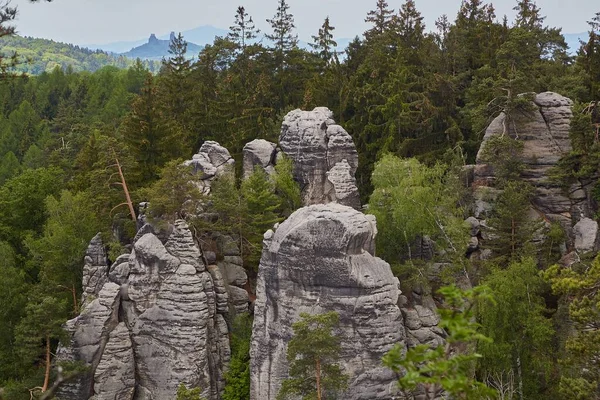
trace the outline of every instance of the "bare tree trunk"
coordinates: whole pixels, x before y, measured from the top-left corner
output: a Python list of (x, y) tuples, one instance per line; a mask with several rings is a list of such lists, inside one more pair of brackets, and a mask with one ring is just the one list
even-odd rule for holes
[(119, 174), (121, 181), (121, 185), (124, 191), (126, 198), (126, 202), (129, 208), (130, 214), (134, 223), (138, 221), (137, 220), (134, 208), (131, 199), (130, 195), (122, 169), (119, 162), (117, 158), (115, 156), (116, 165), (118, 169)]
[(519, 400), (523, 400), (523, 384), (522, 373), (521, 360), (520, 356), (517, 356), (517, 364), (518, 382), (518, 386)]
[(321, 392), (321, 364), (320, 359), (316, 358), (316, 376), (317, 396), (317, 400), (321, 400), (322, 399)]
[(79, 307), (76, 293), (76, 289), (73, 283), (71, 290), (73, 299), (74, 311), (75, 315), (79, 314)]
[(50, 339), (49, 335), (46, 335), (46, 362), (45, 371), (44, 382), (42, 388), (42, 392), (44, 392), (48, 389), (51, 367), (51, 360), (50, 343)]

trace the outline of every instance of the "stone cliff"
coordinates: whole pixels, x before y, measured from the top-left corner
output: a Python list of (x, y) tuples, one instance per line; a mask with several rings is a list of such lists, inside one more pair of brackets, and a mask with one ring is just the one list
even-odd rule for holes
[(189, 387), (202, 387), (207, 399), (216, 399), (223, 385), (223, 373), (230, 356), (228, 330), (224, 315), (228, 312), (226, 284), (213, 270), (218, 267), (204, 264), (199, 250), (186, 223), (180, 220), (168, 228), (170, 233), (161, 241), (150, 225), (146, 225), (135, 242), (131, 253), (120, 257), (109, 269), (102, 243), (97, 236), (91, 243), (86, 258), (84, 285), (84, 299), (81, 315), (67, 322), (66, 326), (71, 338), (69, 346), (59, 348), (58, 360), (81, 361), (92, 368), (78, 380), (63, 387), (60, 394), (61, 399), (170, 399), (174, 397), (178, 386), (182, 383)]
[(482, 161), (482, 153), (490, 137), (507, 134), (523, 143), (523, 152), (515, 162), (521, 162), (524, 166), (523, 179), (531, 184), (535, 190), (532, 205), (531, 215), (548, 222), (559, 222), (568, 236), (568, 246), (583, 251), (598, 250), (596, 239), (598, 224), (590, 219), (591, 213), (588, 201), (589, 195), (586, 188), (581, 185), (574, 185), (565, 191), (560, 184), (548, 179), (551, 168), (556, 166), (561, 158), (570, 152), (572, 148), (569, 136), (570, 125), (572, 117), (572, 100), (551, 91), (535, 95), (530, 108), (515, 114), (510, 124), (506, 124), (506, 115), (502, 112), (487, 128), (474, 170), (472, 187), (475, 201), (474, 210), (474, 218), (467, 221), (472, 227), (474, 240), (480, 235), (480, 227), (486, 227), (486, 221), (493, 209), (494, 200), (499, 192), (495, 185), (495, 174), (492, 168)]
[(314, 314), (336, 310), (340, 316), (340, 324), (336, 333), (342, 341), (341, 365), (350, 378), (348, 390), (342, 397), (349, 399), (390, 399), (399, 395), (395, 374), (381, 365), (381, 358), (395, 343), (403, 343), (406, 338), (403, 318), (398, 302), (400, 294), (398, 279), (394, 277), (388, 264), (374, 255), (375, 219), (346, 206), (333, 203), (325, 205), (315, 205), (299, 209), (275, 230), (266, 232), (257, 285), (257, 295), (251, 352), (251, 398), (255, 400), (275, 399), (282, 382), (287, 376), (286, 346), (292, 336), (291, 324), (297, 321), (301, 312)]

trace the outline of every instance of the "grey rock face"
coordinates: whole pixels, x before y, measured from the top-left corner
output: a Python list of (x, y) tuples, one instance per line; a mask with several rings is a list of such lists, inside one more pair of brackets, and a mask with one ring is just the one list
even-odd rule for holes
[(256, 139), (244, 145), (243, 152), (243, 175), (246, 179), (254, 170), (255, 166), (259, 166), (268, 173), (272, 173), (276, 152), (276, 144), (267, 141), (263, 139)]
[(325, 193), (328, 198), (333, 199), (339, 203), (345, 205), (358, 209), (361, 207), (360, 196), (352, 168), (348, 163), (346, 159), (343, 160), (335, 164), (326, 174), (327, 180), (325, 186)]
[(395, 343), (404, 343), (406, 338), (402, 314), (398, 304), (400, 292), (398, 280), (393, 275), (388, 264), (372, 255), (374, 250), (374, 220), (347, 206), (332, 203), (301, 208), (294, 213), (274, 231), (266, 232), (257, 285), (257, 294), (251, 351), (251, 399), (256, 400), (275, 399), (288, 368), (286, 357), (287, 345), (293, 334), (291, 326), (298, 319), (301, 312), (314, 314), (333, 310), (340, 314), (340, 325), (336, 333), (341, 339), (341, 365), (350, 377), (348, 391), (341, 397), (348, 399), (388, 399), (400, 397), (395, 374), (381, 365), (381, 358)]
[(581, 253), (586, 253), (591, 251), (596, 250), (596, 246), (598, 233), (598, 223), (590, 218), (583, 218), (573, 227), (573, 231), (575, 236), (574, 244), (577, 251)]
[[(308, 205), (326, 203), (334, 201), (351, 206), (356, 206), (355, 193), (359, 192), (354, 188), (349, 188), (358, 166), (358, 155), (351, 137), (341, 126), (335, 124), (332, 111), (321, 106), (311, 111), (294, 110), (289, 113), (283, 121), (279, 143), (282, 151), (294, 161), (294, 176), (302, 188), (303, 204)], [(347, 165), (340, 165), (332, 174), (330, 181), (326, 174), (344, 159)], [(337, 198), (338, 192), (342, 194), (344, 198)], [(331, 190), (332, 184), (335, 190)]]
[(535, 194), (533, 202), (536, 209), (551, 220), (561, 222), (566, 227), (570, 228), (571, 222), (571, 215), (574, 205), (571, 199), (563, 193), (559, 185), (548, 182), (549, 169), (557, 164), (560, 158), (571, 150), (569, 135), (570, 123), (572, 116), (572, 100), (555, 93), (547, 92), (536, 95), (532, 104), (532, 110), (515, 116), (510, 127), (505, 128), (506, 114), (501, 114), (488, 126), (477, 160), (477, 166), (475, 170), (475, 186), (493, 186), (494, 177), (492, 169), (485, 165), (481, 160), (481, 155), (486, 143), (492, 136), (501, 135), (506, 131), (513, 137), (517, 138), (523, 142), (524, 148), (521, 160), (525, 165), (524, 178), (535, 187)]
[[(148, 228), (138, 236), (130, 255), (119, 257), (110, 270), (104, 268), (107, 280), (95, 296), (90, 295), (81, 315), (67, 323), (66, 327), (71, 336), (71, 345), (59, 349), (58, 359), (82, 361), (91, 368), (89, 373), (63, 388), (59, 397), (66, 400), (97, 399), (137, 399), (158, 400), (174, 398), (178, 386), (182, 383), (189, 387), (200, 387), (204, 389), (203, 396), (210, 400), (217, 399), (224, 385), (223, 375), (230, 357), (228, 329), (224, 316), (228, 309), (226, 285), (215, 265), (216, 275), (203, 264), (201, 254), (185, 221), (176, 221), (162, 241)], [(97, 264), (89, 253), (85, 265)], [(94, 239), (91, 248), (98, 248), (98, 243)]]
[(211, 182), (217, 177), (233, 169), (234, 160), (231, 156), (228, 150), (215, 141), (205, 141), (201, 147), (198, 153), (193, 156), (191, 160), (185, 161), (183, 165), (192, 166), (194, 172), (198, 178), (196, 183), (201, 191), (206, 194), (210, 193), (210, 188)]
[(97, 296), (104, 285), (108, 280), (108, 261), (100, 233), (98, 233), (91, 241), (88, 247), (84, 261), (82, 285), (83, 292), (82, 297), (82, 304), (90, 301)]
[(77, 379), (67, 383), (60, 388), (59, 397), (66, 399), (89, 399), (93, 393), (94, 372), (100, 361), (105, 348), (109, 339), (109, 335), (118, 324), (118, 316), (120, 296), (120, 286), (111, 282), (106, 282), (95, 299), (88, 298), (89, 303), (84, 304), (80, 315), (66, 323), (65, 329), (70, 335), (70, 344), (66, 347), (58, 346), (57, 355), (57, 361), (76, 361), (81, 362), (92, 367), (92, 370), (84, 374)]
[(94, 375), (95, 389), (95, 395), (93, 398), (99, 400), (110, 400), (114, 399), (125, 400), (132, 400), (135, 392), (135, 363), (130, 334), (125, 324), (121, 321), (110, 334), (108, 341)]

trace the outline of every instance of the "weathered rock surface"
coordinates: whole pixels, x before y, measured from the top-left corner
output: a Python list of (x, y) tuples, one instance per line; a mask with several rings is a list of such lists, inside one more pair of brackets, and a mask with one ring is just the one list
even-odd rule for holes
[(575, 245), (575, 249), (581, 253), (586, 253), (597, 249), (598, 226), (598, 222), (595, 221), (589, 218), (583, 218), (573, 227), (573, 231), (575, 236), (574, 245)]
[[(358, 164), (358, 155), (351, 137), (341, 126), (335, 124), (332, 111), (324, 107), (319, 107), (311, 111), (294, 110), (287, 114), (283, 122), (279, 142), (282, 151), (294, 161), (294, 177), (299, 183), (302, 190), (303, 203), (307, 205), (328, 203), (333, 201), (342, 204), (356, 207), (356, 199), (358, 195), (358, 190), (353, 180)], [(332, 173), (330, 180), (326, 173), (345, 160), (345, 164), (339, 165)]]
[[(228, 311), (226, 284), (218, 274), (214, 276), (202, 261), (202, 255), (186, 223), (180, 220), (163, 232), (165, 236), (162, 241), (150, 228), (142, 228), (130, 255), (119, 257), (110, 269), (104, 265), (102, 276), (105, 282), (98, 293), (94, 294), (100, 279), (86, 279), (84, 289), (88, 299), (80, 316), (66, 323), (66, 327), (71, 336), (71, 345), (59, 348), (58, 360), (79, 360), (91, 367), (89, 372), (78, 380), (64, 386), (59, 397), (66, 400), (97, 399), (137, 399), (152, 400), (173, 399), (181, 382), (188, 387), (202, 387), (205, 399), (216, 400), (223, 388), (223, 375), (230, 357), (228, 329), (224, 316)], [(103, 244), (95, 238), (91, 245), (86, 258), (86, 265), (98, 265), (105, 256), (98, 250)], [(101, 270), (89, 267), (90, 271)], [(97, 276), (96, 272), (87, 275)]]
[(288, 368), (286, 357), (287, 345), (292, 336), (292, 323), (297, 321), (301, 312), (316, 313), (336, 310), (340, 316), (340, 324), (336, 333), (341, 339), (341, 365), (350, 378), (348, 389), (342, 398), (351, 399), (391, 399), (399, 395), (395, 374), (381, 365), (381, 358), (395, 343), (404, 343), (406, 338), (402, 314), (398, 304), (400, 292), (398, 279), (394, 277), (388, 264), (373, 256), (375, 231), (374, 219), (346, 206), (333, 203), (325, 205), (315, 205), (298, 210), (274, 231), (267, 231), (259, 270), (251, 353), (251, 398), (255, 400), (275, 399)]
[(212, 181), (218, 176), (226, 172), (231, 170), (235, 160), (231, 156), (228, 150), (215, 141), (205, 141), (202, 145), (198, 153), (193, 156), (191, 160), (185, 161), (183, 165), (192, 166), (194, 172), (198, 178), (196, 183), (202, 192), (206, 194), (210, 193), (210, 186)]
[(82, 285), (83, 290), (82, 299), (82, 303), (86, 303), (96, 297), (104, 285), (108, 280), (108, 262), (107, 257), (101, 237), (99, 232), (91, 241), (87, 249), (84, 261)]
[(135, 392), (135, 363), (130, 334), (125, 324), (121, 321), (110, 334), (108, 341), (94, 375), (95, 389), (95, 395), (92, 399), (99, 400), (110, 400), (114, 399), (123, 400), (132, 400)]
[[(477, 159), (477, 166), (475, 170), (475, 181), (476, 191), (486, 190), (485, 187), (493, 187), (494, 177), (494, 171), (481, 161), (482, 152), (489, 138), (506, 133), (522, 141), (524, 146), (523, 152), (519, 161), (523, 162), (525, 166), (523, 177), (535, 187), (535, 194), (533, 204), (535, 209), (551, 220), (560, 222), (566, 227), (570, 228), (575, 204), (563, 191), (560, 185), (549, 181), (549, 169), (556, 165), (561, 157), (567, 154), (571, 149), (569, 135), (570, 123), (572, 116), (572, 100), (555, 93), (547, 92), (535, 96), (530, 110), (520, 113), (516, 113), (510, 126), (506, 126), (506, 116), (503, 112), (493, 121), (487, 129)], [(491, 209), (483, 204), (479, 204), (480, 214), (484, 216)]]
[(243, 152), (243, 176), (246, 178), (251, 175), (257, 165), (268, 173), (272, 173), (275, 162), (276, 150), (276, 144), (267, 141), (263, 139), (256, 139), (244, 145)]

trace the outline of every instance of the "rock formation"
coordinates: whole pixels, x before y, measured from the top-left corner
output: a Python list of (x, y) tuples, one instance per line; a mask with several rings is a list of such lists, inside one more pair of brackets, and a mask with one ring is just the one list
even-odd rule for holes
[(223, 374), (230, 356), (228, 329), (224, 316), (229, 311), (226, 284), (215, 265), (207, 267), (186, 223), (179, 220), (167, 230), (162, 241), (148, 223), (141, 229), (134, 243), (131, 254), (119, 257), (109, 270), (101, 239), (97, 237), (93, 239), (87, 251), (84, 284), (84, 299), (81, 315), (67, 322), (66, 327), (71, 337), (70, 345), (58, 349), (58, 360), (80, 361), (92, 368), (77, 381), (65, 385), (60, 394), (61, 399), (154, 399), (158, 400), (174, 398), (178, 386), (182, 383), (189, 387), (202, 387), (206, 399), (216, 399), (223, 386)]
[(276, 144), (267, 141), (263, 139), (256, 139), (244, 145), (243, 152), (243, 177), (246, 178), (251, 175), (257, 165), (269, 174), (273, 172), (273, 168), (275, 163), (276, 151)]
[(398, 280), (394, 277), (388, 264), (373, 255), (376, 230), (374, 219), (347, 206), (332, 203), (325, 205), (315, 205), (303, 208), (294, 213), (274, 231), (266, 232), (259, 272), (251, 352), (251, 398), (255, 400), (275, 399), (288, 368), (286, 357), (287, 345), (292, 336), (292, 325), (303, 311), (314, 314), (329, 311), (337, 311), (340, 316), (340, 325), (336, 333), (341, 339), (342, 347), (340, 364), (350, 377), (348, 391), (341, 397), (349, 399), (390, 399), (399, 395), (395, 374), (381, 365), (381, 358), (395, 343), (404, 343), (406, 338), (402, 314), (398, 304), (400, 293)]
[[(567, 193), (558, 183), (551, 182), (549, 178), (549, 170), (557, 164), (561, 157), (571, 151), (569, 132), (572, 115), (572, 100), (555, 93), (546, 92), (535, 95), (530, 110), (515, 113), (510, 124), (506, 127), (506, 116), (503, 112), (487, 128), (474, 170), (473, 184), (475, 201), (474, 214), (483, 227), (493, 207), (495, 197), (500, 193), (494, 186), (495, 177), (493, 169), (482, 161), (482, 152), (490, 137), (506, 133), (521, 141), (525, 147), (519, 160), (524, 166), (523, 178), (535, 188), (532, 215), (536, 214), (546, 221), (560, 222), (570, 238), (571, 243), (576, 239), (577, 231), (572, 230), (574, 225), (590, 216), (586, 191), (581, 185), (570, 187)], [(586, 224), (586, 230), (592, 229)], [(473, 221), (468, 222), (474, 227)], [(584, 247), (589, 248), (588, 243)]]
[(206, 194), (210, 193), (210, 187), (211, 183), (214, 179), (227, 171), (232, 171), (234, 160), (231, 156), (228, 150), (223, 147), (218, 143), (213, 141), (205, 141), (202, 145), (198, 153), (193, 156), (192, 160), (185, 161), (183, 165), (191, 165), (195, 174), (199, 177), (196, 182), (201, 191)]
[(279, 141), (280, 149), (294, 161), (294, 177), (302, 189), (303, 204), (307, 205), (328, 203), (333, 201), (356, 208), (360, 207), (359, 195), (354, 175), (358, 166), (358, 155), (351, 137), (341, 126), (335, 124), (332, 113), (328, 108), (320, 107), (310, 111), (294, 110), (287, 114), (283, 122)]

